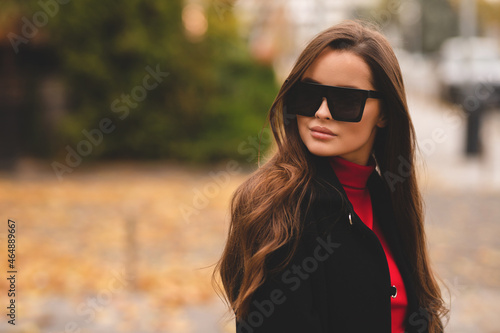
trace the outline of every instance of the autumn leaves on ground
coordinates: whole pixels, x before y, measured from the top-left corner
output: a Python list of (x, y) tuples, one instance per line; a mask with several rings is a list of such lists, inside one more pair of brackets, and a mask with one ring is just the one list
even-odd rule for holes
[[(7, 219), (16, 220), (16, 263), (18, 272), (16, 283), (16, 326), (9, 325), (3, 310), (0, 332), (47, 333), (72, 332), (87, 333), (151, 333), (234, 333), (234, 323), (212, 287), (210, 280), (214, 265), (220, 256), (227, 235), (229, 199), (234, 190), (249, 174), (234, 161), (210, 167), (193, 167), (163, 163), (128, 162), (124, 163), (84, 164), (59, 181), (47, 163), (22, 161), (15, 173), (0, 173), (0, 209), (2, 222), (0, 232), (0, 269), (4, 275), (7, 270)], [(451, 302), (451, 320), (446, 332), (499, 332), (496, 317), (500, 309), (500, 245), (499, 240), (500, 192), (494, 191), (450, 190), (437, 184), (438, 175), (429, 174), (423, 187), (426, 206), (426, 230), (432, 263), (449, 290), (443, 289), (447, 302)], [(0, 308), (5, 308), (9, 301), (7, 296), (8, 280), (0, 278)]]
[[(15, 174), (3, 174), (0, 180), (0, 205), (3, 218), (16, 220), (17, 226), (18, 304), (16, 329), (0, 324), (2, 331), (45, 332), (122, 332), (193, 332), (191, 320), (185, 317), (182, 308), (205, 303), (217, 297), (209, 281), (214, 265), (222, 250), (228, 223), (227, 216), (229, 197), (245, 176), (227, 167), (214, 167), (213, 171), (182, 166), (151, 164), (116, 163), (97, 167), (82, 167), (60, 181), (48, 170), (37, 171), (36, 165), (27, 165)], [(6, 290), (7, 280), (0, 279), (1, 290)], [(7, 230), (6, 222), (1, 234), (4, 241)], [(7, 302), (6, 296), (2, 292), (1, 298)], [(5, 245), (4, 258), (8, 254)]]

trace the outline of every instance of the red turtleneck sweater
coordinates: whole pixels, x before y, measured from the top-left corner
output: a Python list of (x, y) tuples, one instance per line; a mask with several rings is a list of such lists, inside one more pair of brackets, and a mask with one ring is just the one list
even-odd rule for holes
[(366, 166), (360, 165), (336, 156), (330, 158), (330, 163), (345, 191), (356, 213), (361, 219), (377, 236), (384, 250), (390, 271), (391, 285), (397, 287), (397, 294), (395, 298), (391, 298), (391, 321), (392, 333), (399, 333), (405, 331), (404, 322), (407, 306), (407, 296), (403, 280), (390, 249), (378, 224), (377, 220), (373, 215), (371, 199), (366, 184), (369, 177), (375, 168), (374, 162)]

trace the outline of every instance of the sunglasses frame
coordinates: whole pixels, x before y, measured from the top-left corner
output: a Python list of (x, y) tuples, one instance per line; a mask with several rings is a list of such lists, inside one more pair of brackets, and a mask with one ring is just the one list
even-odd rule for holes
[[(339, 121), (350, 122), (357, 122), (361, 121), (363, 115), (366, 102), (367, 98), (383, 99), (383, 94), (379, 91), (359, 89), (355, 88), (334, 86), (323, 85), (318, 83), (305, 81), (297, 81), (290, 89), (285, 96), (285, 105), (289, 108), (293, 110), (293, 108), (288, 107), (289, 94), (295, 89), (297, 89), (296, 85), (307, 85), (317, 87), (318, 89), (322, 89), (321, 95), (326, 98), (331, 117), (335, 120)], [(335, 109), (333, 102), (328, 100), (328, 93), (325, 93), (326, 90), (334, 90), (339, 91), (350, 92), (354, 91), (363, 93), (362, 99), (360, 103), (360, 110), (359, 114), (356, 118), (334, 117)], [(290, 112), (290, 114), (301, 115), (299, 112), (295, 111), (296, 112)], [(317, 108), (321, 107), (322, 99), (321, 101)], [(307, 117), (313, 117), (317, 109), (313, 115)]]

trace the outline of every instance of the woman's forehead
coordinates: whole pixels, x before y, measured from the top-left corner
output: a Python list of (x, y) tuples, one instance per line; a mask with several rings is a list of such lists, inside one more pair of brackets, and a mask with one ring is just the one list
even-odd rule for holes
[(326, 85), (352, 87), (362, 89), (373, 90), (371, 70), (365, 61), (359, 56), (352, 52), (344, 50), (336, 50), (328, 48), (323, 50), (303, 74), (302, 79), (306, 78), (315, 82)]

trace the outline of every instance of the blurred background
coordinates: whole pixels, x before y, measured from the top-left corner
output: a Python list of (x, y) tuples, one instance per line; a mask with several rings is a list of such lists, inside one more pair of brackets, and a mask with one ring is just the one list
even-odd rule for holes
[[(392, 43), (402, 67), (411, 112), (419, 141), (419, 174), (426, 205), (426, 228), (432, 262), (441, 279), (451, 316), (445, 332), (500, 332), (500, 204), (500, 0), (175, 0), (130, 0), (122, 2), (53, 0), (2, 1), (0, 15), (0, 210), (3, 226), (0, 230), (1, 255), (0, 303), (3, 310), (0, 332), (189, 332), (218, 333), (235, 331), (234, 323), (210, 284), (210, 276), (226, 240), (230, 195), (270, 150), (272, 138), (265, 116), (279, 88), (301, 50), (316, 33), (345, 19), (364, 19), (376, 23)], [(8, 324), (7, 226), (7, 219), (16, 220), (16, 326)]]

